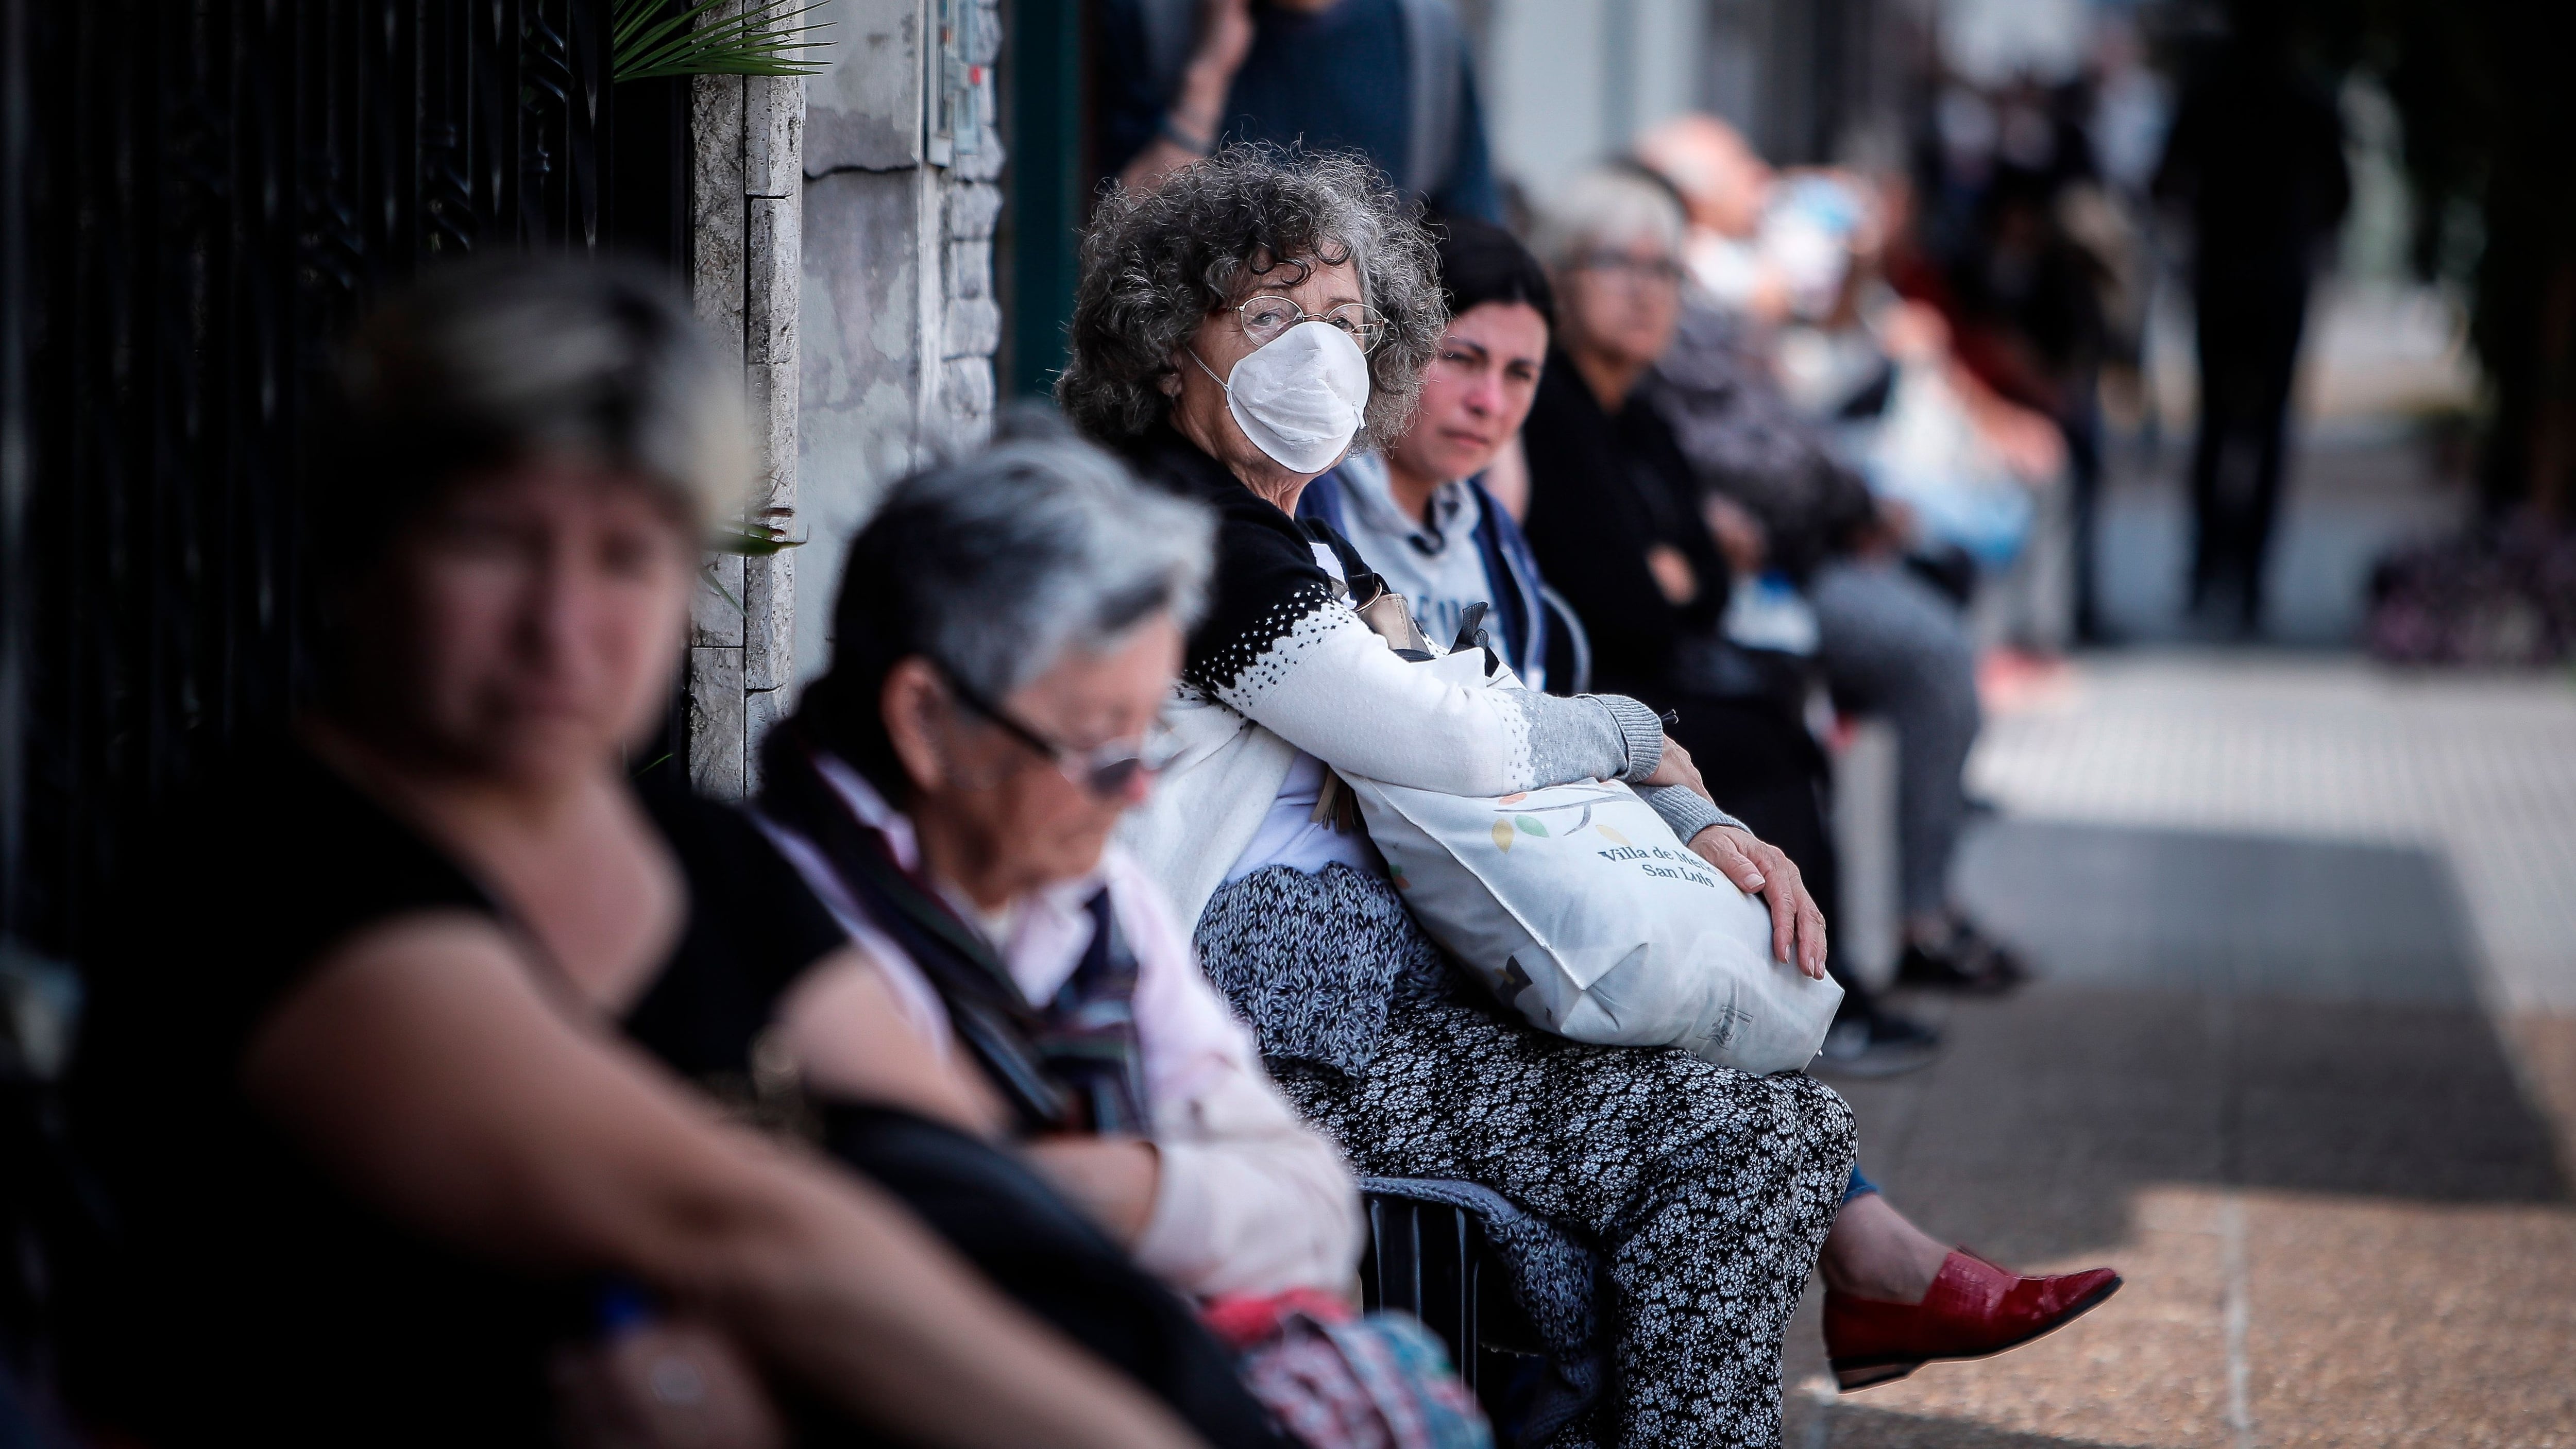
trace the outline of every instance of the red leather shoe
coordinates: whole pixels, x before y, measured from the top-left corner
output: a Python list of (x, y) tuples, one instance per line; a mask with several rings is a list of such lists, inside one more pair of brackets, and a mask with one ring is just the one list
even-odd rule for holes
[(2105, 1267), (2058, 1276), (2020, 1276), (1961, 1249), (1952, 1252), (1919, 1305), (1864, 1299), (1829, 1290), (1826, 1297), (1824, 1336), (1839, 1388), (1847, 1391), (1902, 1378), (1930, 1360), (1980, 1358), (2009, 1350), (2060, 1327), (2108, 1298), (2123, 1282), (2114, 1270)]

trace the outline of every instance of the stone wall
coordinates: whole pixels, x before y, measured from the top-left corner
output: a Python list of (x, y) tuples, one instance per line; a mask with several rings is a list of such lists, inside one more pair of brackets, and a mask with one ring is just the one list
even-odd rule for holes
[[(748, 517), (795, 529), (798, 517), (800, 367), (798, 357), (801, 282), (803, 81), (794, 78), (700, 77), (692, 82), (693, 303), (700, 318), (741, 348), (759, 478)], [(778, 715), (790, 675), (797, 549), (759, 557), (710, 554), (693, 605), (689, 715), (691, 776), (698, 789), (723, 798), (740, 797), (749, 786), (751, 751), (761, 729)]]
[(830, 613), (844, 547), (889, 483), (929, 459), (982, 440), (991, 425), (1001, 318), (992, 283), (992, 237), (1000, 206), (1001, 149), (993, 123), (993, 65), (1001, 40), (994, 0), (831, 0), (817, 16), (834, 22), (839, 54), (831, 70), (808, 81), (809, 117), (804, 160), (804, 282), (800, 524), (812, 539), (799, 553), (807, 605), (794, 619), (794, 679), (808, 679), (828, 661)]
[(828, 69), (804, 80), (700, 79), (693, 102), (697, 176), (697, 305), (702, 316), (743, 341), (768, 507), (804, 544), (762, 560), (714, 556), (698, 600), (692, 651), (691, 772), (701, 791), (732, 798), (756, 787), (757, 740), (830, 656), (830, 619), (844, 548), (890, 482), (929, 459), (981, 441), (991, 424), (1001, 317), (993, 286), (991, 243), (1001, 204), (992, 69), (1001, 42), (997, 0), (827, 0), (805, 19), (829, 23)]

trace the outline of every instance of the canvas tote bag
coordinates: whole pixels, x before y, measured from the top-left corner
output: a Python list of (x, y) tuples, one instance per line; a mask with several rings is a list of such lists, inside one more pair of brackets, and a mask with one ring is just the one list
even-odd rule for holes
[[(1548, 1032), (1589, 1044), (1683, 1048), (1705, 1060), (1759, 1074), (1802, 1069), (1818, 1051), (1843, 994), (1838, 983), (1811, 979), (1772, 958), (1770, 912), (1686, 848), (1656, 812), (1621, 781), (1576, 782), (1493, 799), (1468, 798), (1343, 776), (1400, 893), (1424, 928), (1507, 1007)], [(1485, 649), (1467, 648), (1421, 663), (1468, 687), (1523, 688)]]

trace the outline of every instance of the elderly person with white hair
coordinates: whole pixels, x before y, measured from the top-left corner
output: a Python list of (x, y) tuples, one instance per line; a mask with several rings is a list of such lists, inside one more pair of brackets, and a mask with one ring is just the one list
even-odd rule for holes
[(983, 1134), (1025, 1139), (1040, 1170), (1169, 1284), (1198, 1297), (1346, 1288), (1361, 1247), (1356, 1188), (1334, 1147), (1301, 1121), (1263, 1074), (1250, 1036), (1209, 986), (1160, 891), (1109, 834), (1146, 796), (1170, 748), (1157, 719), (1205, 585), (1210, 527), (1203, 510), (1137, 485), (1094, 447), (1067, 439), (1008, 442), (979, 458), (905, 482), (853, 545), (837, 610), (834, 662), (767, 743), (761, 811), (774, 839), (863, 947), (872, 970), (801, 987), (808, 999), (873, 998), (882, 1011), (811, 1011), (790, 1018), (790, 1042), (809, 1081), (864, 1099), (904, 1101)]
[(1599, 1246), (1616, 1299), (1615, 1384), (1601, 1408), (1557, 1441), (1668, 1445), (1771, 1444), (1779, 1432), (1779, 1344), (1851, 1171), (1852, 1119), (1839, 1097), (1804, 1076), (1753, 1077), (1673, 1051), (1583, 1046), (1527, 1027), (1453, 972), (1407, 911), (1368, 839), (1317, 808), (1328, 768), (1455, 794), (1489, 796), (1604, 776), (1635, 782), (1730, 880), (1771, 896), (1781, 959), (1821, 971), (1821, 926), (1789, 863), (1710, 806), (1652, 711), (1630, 699), (1455, 689), (1397, 657), (1352, 609), (1375, 579), (1346, 540), (1294, 517), (1299, 494), (1362, 434), (1383, 438), (1401, 428), (1446, 325), (1428, 237), (1361, 162), (1235, 147), (1171, 175), (1153, 195), (1113, 194), (1088, 236), (1060, 402), (1076, 424), (1218, 516), (1212, 607), (1189, 638), (1169, 716), (1185, 747), (1125, 836), (1177, 900), (1210, 974), (1252, 1021), (1282, 1087), (1370, 1175), (1479, 1182)]
[[(1204, 509), (1135, 482), (1113, 458), (1072, 437), (1025, 437), (904, 480), (851, 545), (837, 607), (833, 663), (764, 745), (763, 826), (862, 952), (799, 981), (787, 995), (777, 1046), (825, 1106), (822, 1137), (836, 1154), (891, 1186), (1008, 1290), (1206, 1425), (1249, 1389), (1285, 1423), (1304, 1423), (1318, 1363), (1308, 1331), (1343, 1320), (1361, 1245), (1357, 1187), (1334, 1145), (1302, 1120), (1264, 1073), (1252, 1037), (1209, 985), (1159, 888), (1109, 836), (1172, 753), (1159, 719), (1208, 579), (1211, 523)], [(1467, 1393), (1417, 1320), (1388, 1316), (1332, 1329), (1334, 1344), (1375, 1340), (1379, 1371), (1345, 1383), (1395, 1420), (1442, 1422), (1483, 1443)], [(1248, 1355), (1240, 1368), (1192, 1348), (1208, 1336), (1174, 1292), (1210, 1306), (1210, 1322)], [(1031, 1172), (995, 1166), (985, 1144), (1014, 1153)]]

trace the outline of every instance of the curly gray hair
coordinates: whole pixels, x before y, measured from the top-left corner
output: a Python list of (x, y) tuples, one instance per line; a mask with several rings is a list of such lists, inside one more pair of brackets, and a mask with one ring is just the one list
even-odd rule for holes
[(1358, 154), (1314, 154), (1264, 145), (1237, 144), (1173, 173), (1152, 191), (1117, 190), (1104, 199), (1081, 247), (1081, 271), (1070, 328), (1070, 357), (1055, 391), (1059, 406), (1083, 432), (1107, 444), (1138, 436), (1163, 418), (1170, 403), (1159, 382), (1173, 371), (1172, 357), (1211, 315), (1261, 287), (1294, 286), (1317, 264), (1355, 263), (1364, 301), (1385, 319), (1386, 334), (1368, 356), (1372, 392), (1359, 439), (1364, 444), (1394, 436), (1411, 415), (1423, 377), (1447, 324), (1432, 236), (1377, 169)]

